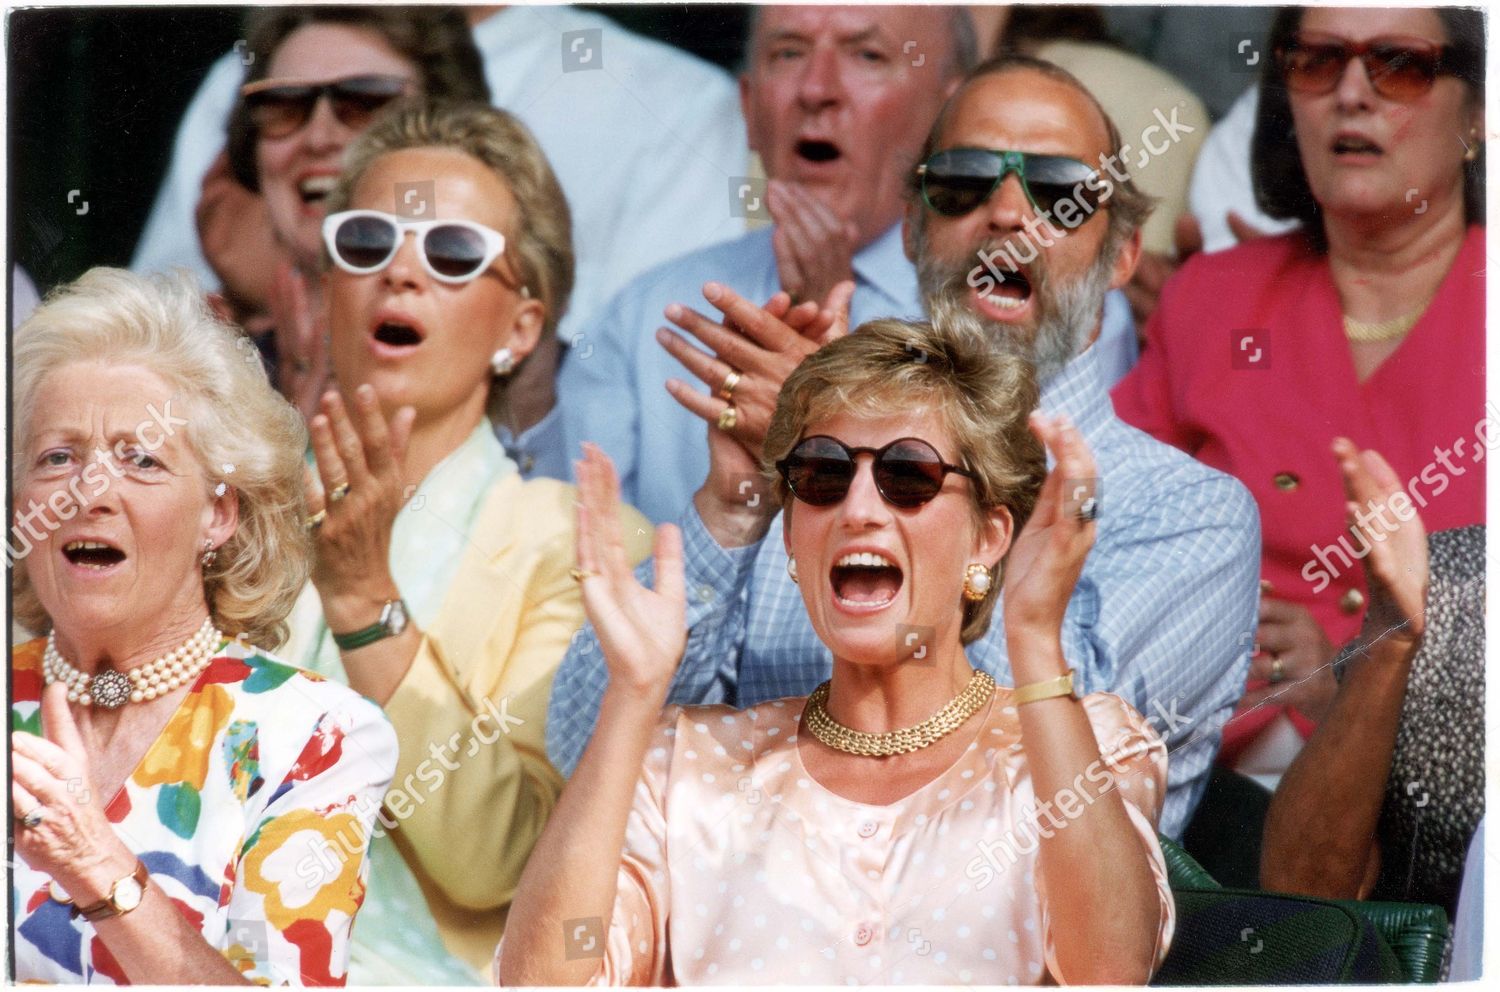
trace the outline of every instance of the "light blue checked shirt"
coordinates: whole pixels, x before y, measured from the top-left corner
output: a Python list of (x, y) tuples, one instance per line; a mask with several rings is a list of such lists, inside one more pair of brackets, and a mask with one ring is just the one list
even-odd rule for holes
[[(1201, 797), (1225, 722), (1243, 693), (1257, 616), (1260, 522), (1253, 499), (1241, 484), (1116, 419), (1092, 347), (1058, 374), (1042, 392), (1041, 409), (1070, 416), (1090, 445), (1100, 475), (1097, 537), (1065, 615), (1062, 645), (1082, 692), (1111, 691), (1132, 703), (1167, 741), (1169, 752), (1168, 790), (1159, 830), (1178, 839)], [(673, 703), (729, 703), (743, 708), (774, 698), (804, 696), (831, 674), (831, 654), (815, 635), (796, 585), (788, 577), (778, 515), (766, 537), (756, 545), (726, 551), (715, 542), (690, 504), (680, 520), (684, 535), (690, 637), (668, 700)], [(596, 721), (607, 675), (594, 631), (586, 627), (576, 638), (555, 678), (548, 715), (547, 746), (552, 763), (568, 775), (576, 766)], [(971, 663), (1012, 685), (999, 607), (990, 631), (966, 650)], [(652, 565), (649, 560), (636, 573), (649, 583)]]

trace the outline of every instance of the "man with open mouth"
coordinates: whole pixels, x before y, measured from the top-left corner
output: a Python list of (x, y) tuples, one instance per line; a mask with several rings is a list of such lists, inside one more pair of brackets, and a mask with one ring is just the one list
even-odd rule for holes
[[(1076, 512), (1098, 518), (1098, 535), (1066, 614), (1062, 641), (1068, 662), (1087, 691), (1115, 691), (1144, 714), (1170, 747), (1168, 790), (1159, 829), (1178, 839), (1202, 795), (1223, 725), (1241, 694), (1255, 628), (1259, 526), (1254, 504), (1241, 484), (1122, 424), (1113, 414), (1097, 350), (1107, 292), (1129, 280), (1140, 251), (1139, 227), (1150, 205), (1128, 180), (1100, 174), (1101, 155), (1118, 162), (1119, 134), (1092, 96), (1070, 75), (1049, 63), (1017, 56), (987, 62), (968, 77), (943, 108), (911, 179), (904, 235), (934, 321), (958, 308), (978, 316), (999, 347), (1018, 349), (1037, 366), (1043, 413), (1069, 415), (1096, 456), (1097, 476), (1070, 483)], [(722, 430), (723, 400), (705, 400), (693, 408), (708, 421), (712, 471), (679, 522), (684, 534), (690, 638), (669, 702), (732, 702), (739, 706), (806, 693), (827, 676), (830, 662), (801, 610), (774, 507), (748, 481), (764, 445), (751, 418)], [(548, 719), (548, 752), (557, 768), (570, 773), (592, 732), (606, 677), (591, 627), (584, 629), (556, 676)], [(710, 383), (723, 377), (733, 355), (746, 380), (767, 352), (760, 340), (795, 333), (752, 303), (719, 286), (719, 305), (743, 334), (699, 326), (700, 337), (724, 345), (717, 358), (705, 356), (694, 372)], [(877, 609), (894, 580), (881, 561), (858, 555), (835, 568), (839, 596), (856, 609)], [(1012, 675), (1000, 624), (968, 648), (972, 663), (1009, 685)], [(922, 618), (891, 617), (891, 632), (921, 664)]]

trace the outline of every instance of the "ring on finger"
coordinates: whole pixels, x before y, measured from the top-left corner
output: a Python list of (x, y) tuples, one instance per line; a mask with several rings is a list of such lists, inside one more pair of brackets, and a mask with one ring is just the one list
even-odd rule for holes
[(591, 570), (576, 568), (570, 569), (569, 574), (572, 579), (576, 582), (581, 583), (588, 578), (594, 577), (599, 574)]
[(318, 510), (318, 511), (308, 516), (305, 522), (305, 528), (309, 531), (316, 531), (322, 524), (327, 516), (327, 508)]
[(1286, 677), (1283, 663), (1279, 656), (1273, 655), (1269, 674), (1268, 678), (1270, 683), (1274, 684), (1282, 682)]
[(732, 402), (733, 394), (737, 386), (741, 380), (741, 375), (736, 370), (731, 369), (718, 390), (718, 395), (726, 401)]
[(331, 503), (341, 500), (347, 496), (350, 490), (350, 484), (346, 482), (336, 486), (328, 492), (327, 501)]
[(38, 805), (19, 818), (19, 821), (23, 827), (30, 828), (34, 828), (40, 825), (45, 818), (45, 813), (44, 806)]
[(1096, 520), (1099, 515), (1099, 500), (1095, 497), (1091, 496), (1081, 500), (1075, 512), (1076, 518), (1084, 523)]
[(718, 416), (716, 426), (723, 431), (730, 431), (734, 429), (737, 424), (738, 411), (732, 404), (727, 406)]

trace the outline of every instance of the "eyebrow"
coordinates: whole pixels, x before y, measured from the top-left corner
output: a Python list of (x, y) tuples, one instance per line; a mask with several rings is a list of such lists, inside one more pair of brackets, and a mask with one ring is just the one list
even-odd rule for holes
[[(879, 40), (883, 30), (879, 24), (872, 24), (851, 34), (840, 34), (835, 39), (835, 43), (841, 45), (855, 44), (869, 40)], [(762, 40), (762, 44), (791, 41), (811, 43), (815, 40), (803, 31), (789, 28), (783, 28), (771, 33)]]

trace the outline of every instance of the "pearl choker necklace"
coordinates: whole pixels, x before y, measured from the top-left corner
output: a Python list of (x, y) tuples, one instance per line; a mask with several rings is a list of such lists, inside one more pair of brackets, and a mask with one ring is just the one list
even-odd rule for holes
[(85, 706), (95, 705), (113, 710), (127, 702), (148, 701), (168, 693), (195, 678), (214, 656), (214, 650), (223, 638), (210, 617), (186, 643), (152, 662), (123, 672), (107, 669), (91, 676), (79, 670), (63, 659), (55, 647), (55, 634), (49, 632), (43, 662), (46, 685), (61, 682), (68, 686), (67, 699)]

